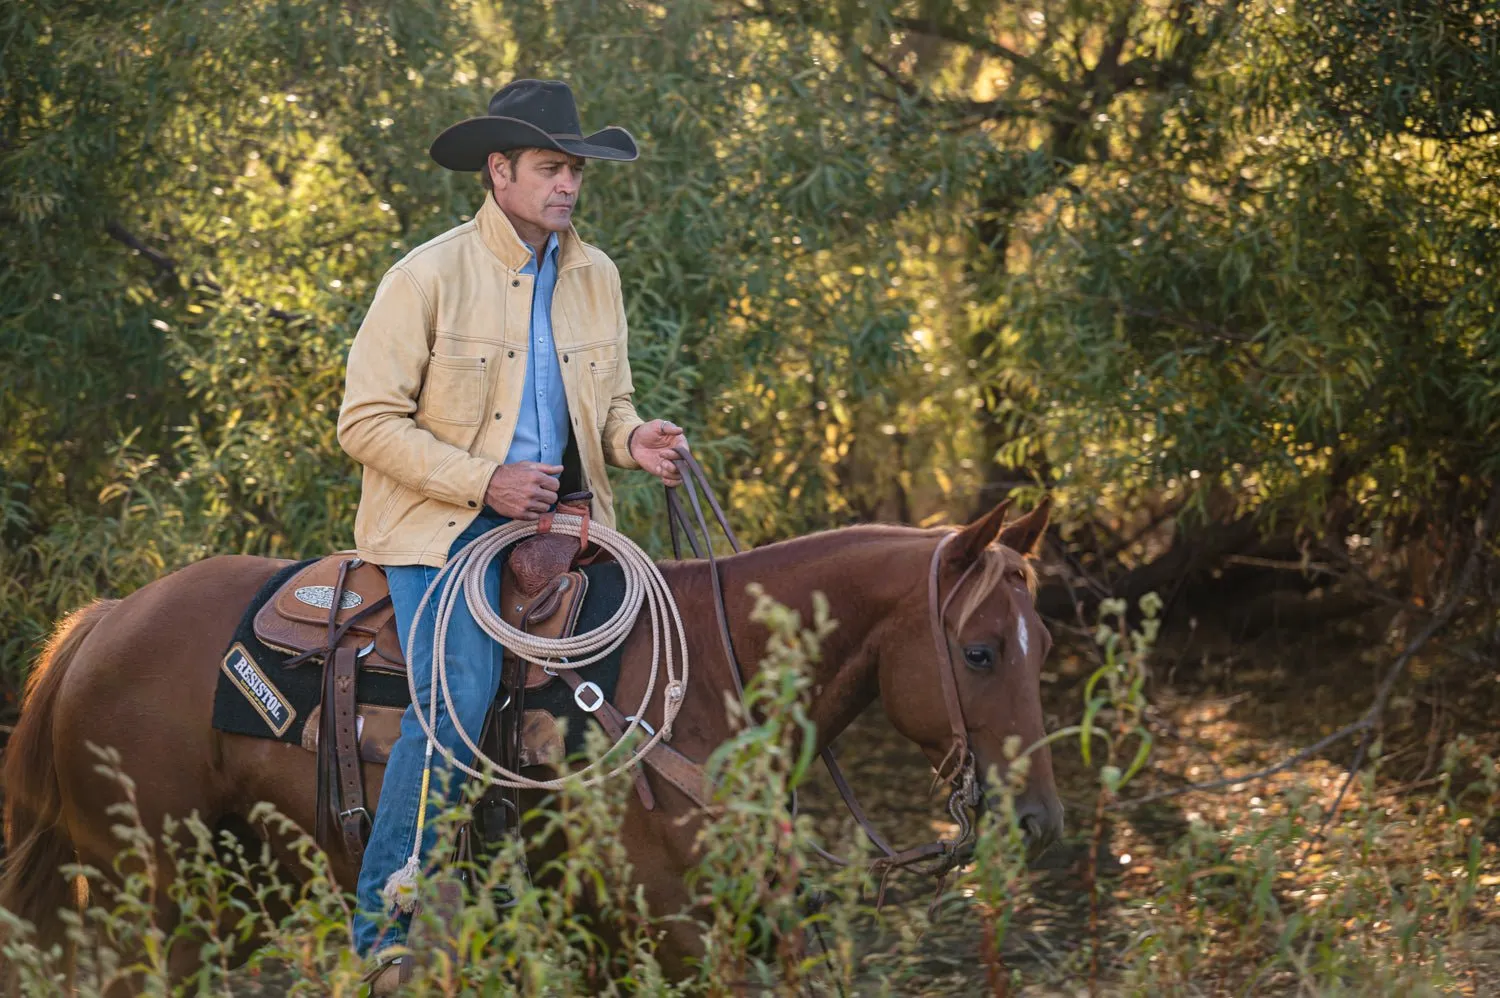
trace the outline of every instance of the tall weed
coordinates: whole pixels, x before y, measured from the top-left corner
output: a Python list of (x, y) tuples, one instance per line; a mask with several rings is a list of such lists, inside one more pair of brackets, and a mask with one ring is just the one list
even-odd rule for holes
[[(1378, 751), (1322, 839), (1326, 803), (1310, 786), (1254, 798), (1215, 823), (1190, 810), (1185, 832), (1157, 857), (1150, 878), (1120, 878), (1107, 859), (1114, 830), (1132, 820), (1120, 793), (1150, 765), (1149, 662), (1156, 631), (1152, 601), (1132, 628), (1122, 605), (1109, 604), (1097, 635), (1102, 661), (1086, 684), (1081, 723), (1050, 735), (1056, 753), (1075, 745), (1094, 769), (1094, 819), (1075, 835), (1086, 843), (1076, 884), (1089, 898), (1089, 926), (1063, 926), (1057, 959), (1037, 965), (1015, 942), (1036, 887), (1013, 808), (1028, 769), (1029, 751), (1012, 742), (1010, 772), (992, 783), (990, 814), (979, 825), (973, 859), (937, 897), (875, 908), (881, 887), (866, 872), (867, 844), (851, 822), (836, 847), (852, 857), (842, 868), (816, 859), (813, 823), (792, 804), (813, 763), (814, 734), (807, 713), (809, 665), (833, 625), (821, 600), (810, 623), (758, 592), (754, 617), (772, 634), (729, 738), (707, 762), (718, 790), (710, 809), (693, 819), (700, 860), (686, 882), (693, 904), (681, 913), (650, 912), (617, 834), (633, 787), (628, 779), (560, 791), (526, 816), (521, 834), (484, 853), (443, 863), (418, 882), (424, 912), (411, 938), (422, 963), (408, 993), (434, 995), (727, 995), (750, 990), (784, 994), (1045, 993), (1047, 988), (1128, 995), (1431, 995), (1483, 991), (1474, 971), (1500, 888), (1500, 856), (1489, 837), (1500, 824), (1500, 769), (1478, 743), (1460, 738), (1448, 746), (1430, 786), (1391, 788)], [(290, 820), (263, 804), (250, 817), (268, 841), (245, 841), (189, 815), (150, 835), (134, 806), (134, 786), (113, 752), (101, 749), (99, 769), (122, 789), (113, 813), (121, 849), (109, 879), (83, 867), (63, 871), (95, 885), (84, 909), (68, 915), (76, 968), (69, 979), (60, 949), (42, 950), (16, 916), (0, 911), (4, 960), (17, 995), (93, 997), (125, 982), (135, 994), (355, 995), (368, 968), (349, 948), (353, 899), (335, 883), (327, 856)], [(952, 986), (934, 970), (934, 942), (966, 925), (974, 943)], [(699, 941), (689, 966), (663, 966), (661, 946), (667, 932)], [(466, 903), (444, 916), (442, 891), (463, 882)], [(438, 824), (451, 838), (466, 812), (463, 804), (444, 810)], [(590, 731), (584, 756), (597, 759), (610, 751), (601, 732)]]

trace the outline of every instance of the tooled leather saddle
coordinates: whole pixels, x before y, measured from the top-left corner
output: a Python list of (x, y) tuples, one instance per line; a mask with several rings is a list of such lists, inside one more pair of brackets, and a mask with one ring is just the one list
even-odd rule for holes
[[(258, 611), (253, 621), (254, 633), (265, 645), (291, 655), (287, 668), (320, 661), (323, 668), (321, 701), (304, 728), (303, 746), (319, 755), (317, 838), (323, 843), (330, 818), (338, 827), (348, 854), (360, 863), (371, 819), (364, 791), (361, 762), (384, 763), (399, 732), (402, 709), (360, 706), (354, 697), (359, 669), (405, 675), (406, 663), (398, 637), (384, 570), (346, 550), (325, 556), (291, 577)], [(570, 636), (576, 626), (589, 583), (579, 565), (601, 557), (597, 549), (588, 555), (589, 492), (563, 496), (557, 511), (581, 516), (584, 525), (579, 538), (551, 532), (553, 513), (543, 516), (538, 533), (514, 546), (501, 572), (501, 616), (516, 628), (544, 637)], [(600, 688), (563, 669), (556, 674), (506, 653), (501, 694), (486, 723), (481, 744), (491, 756), (510, 769), (562, 762), (563, 739), (550, 713), (525, 710), (525, 694), (563, 677), (574, 687), (575, 701), (611, 729), (620, 712), (606, 707)], [(490, 790), (475, 809), (483, 817), (485, 838), (493, 838), (518, 812), (517, 801)], [(644, 802), (650, 807), (649, 786), (637, 775)]]

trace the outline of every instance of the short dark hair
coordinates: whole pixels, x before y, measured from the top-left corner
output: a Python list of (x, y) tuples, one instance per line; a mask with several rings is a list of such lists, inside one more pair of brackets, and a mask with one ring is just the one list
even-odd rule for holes
[[(516, 170), (524, 153), (535, 147), (519, 147), (508, 150), (497, 150), (511, 165), (512, 171)], [(485, 166), (479, 171), (481, 185), (487, 191), (492, 191), (493, 183), (487, 156)]]

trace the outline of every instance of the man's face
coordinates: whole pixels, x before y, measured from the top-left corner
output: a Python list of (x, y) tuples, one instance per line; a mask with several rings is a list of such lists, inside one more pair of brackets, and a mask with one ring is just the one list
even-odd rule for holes
[(558, 151), (532, 149), (520, 155), (518, 164), (511, 163), (498, 153), (490, 155), (490, 165), (496, 203), (513, 220), (550, 232), (561, 232), (568, 228), (583, 180), (584, 160)]

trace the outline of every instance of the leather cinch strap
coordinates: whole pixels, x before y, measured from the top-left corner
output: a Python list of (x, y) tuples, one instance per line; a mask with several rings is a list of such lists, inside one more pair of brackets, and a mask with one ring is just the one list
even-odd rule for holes
[(356, 677), (358, 656), (355, 647), (336, 647), (353, 620), (340, 627), (337, 620), (349, 570), (360, 562), (358, 558), (341, 562), (329, 609), (327, 647), (321, 651), (324, 662), (320, 719), (317, 806), (315, 836), (318, 842), (326, 842), (325, 831), (327, 819), (331, 816), (339, 827), (347, 853), (354, 864), (361, 864), (370, 816), (365, 804), (357, 731)]
[(332, 704), (325, 704), (324, 717), (332, 716), (334, 754), (337, 770), (338, 794), (333, 805), (347, 851), (354, 862), (361, 862), (364, 849), (364, 835), (370, 819), (365, 806), (357, 737), (356, 678), (357, 659), (355, 649), (346, 646), (335, 651), (330, 672)]
[[(593, 690), (599, 699), (589, 712), (604, 728), (617, 745), (623, 738), (627, 723), (623, 715), (598, 692), (598, 688), (594, 685)], [(648, 810), (655, 810), (655, 799), (639, 763), (631, 769), (635, 787), (644, 807)], [(583, 695), (579, 692), (585, 681), (575, 670), (563, 669), (556, 672), (574, 691), (576, 699)]]

